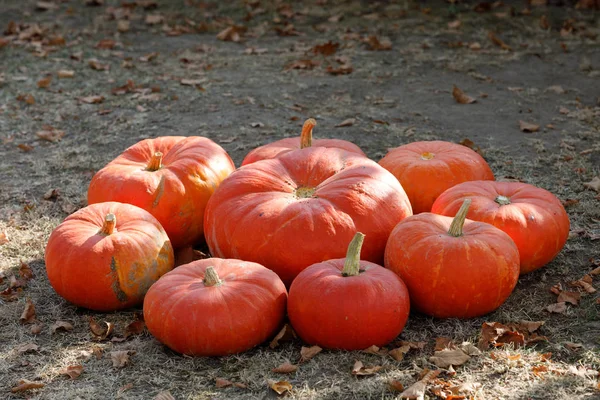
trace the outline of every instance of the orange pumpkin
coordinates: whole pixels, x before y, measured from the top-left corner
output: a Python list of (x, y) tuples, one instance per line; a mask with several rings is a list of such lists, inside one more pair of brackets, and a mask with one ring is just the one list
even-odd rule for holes
[(528, 184), (517, 182), (503, 182), (476, 181), (460, 184), (442, 193), (433, 205), (432, 212), (443, 215), (453, 215), (465, 198), (470, 198), (473, 202), (467, 217), (471, 219), (491, 224), (505, 232), (511, 237), (516, 244), (520, 254), (520, 270), (522, 275), (535, 270), (551, 261), (562, 249), (568, 238), (570, 227), (569, 217), (561, 203), (553, 194), (543, 189)]
[(389, 238), (385, 253), (385, 266), (398, 274), (408, 287), (412, 307), (428, 315), (441, 318), (470, 318), (484, 315), (496, 309), (509, 297), (517, 282), (519, 275), (519, 255), (516, 245), (508, 235), (499, 229), (489, 224), (465, 219), (471, 200), (466, 200), (454, 218), (430, 213), (424, 213), (407, 218), (396, 226)]
[(183, 137), (167, 136), (154, 139), (146, 139), (132, 146), (102, 169), (96, 173), (90, 184), (88, 192), (88, 204), (110, 201), (115, 201), (132, 204), (142, 208), (154, 215), (162, 224), (175, 248), (183, 247), (197, 243), (202, 240), (204, 211), (208, 200), (219, 185), (235, 168), (233, 161), (223, 149), (208, 138), (200, 137)]
[(288, 314), (293, 328), (305, 342), (325, 348), (352, 350), (365, 349), (373, 345), (382, 346), (390, 342), (400, 334), (408, 319), (410, 307), (409, 295), (406, 286), (396, 274), (376, 264), (360, 260), (360, 253), (364, 235), (358, 232), (349, 245), (346, 258), (331, 260), (312, 265), (300, 273), (293, 282), (290, 289), (288, 303)]
[(494, 175), (486, 161), (476, 152), (464, 146), (444, 141), (421, 141), (408, 144), (392, 149), (378, 163), (388, 170), (400, 181), (410, 200), (414, 214), (429, 212), (436, 198), (447, 189), (462, 182), (476, 180), (494, 180)]
[(166, 234), (159, 222), (145, 210), (132, 205), (112, 202), (91, 205), (79, 210), (68, 217), (52, 232), (46, 247), (45, 255), (46, 269), (50, 283), (59, 295), (75, 305), (98, 311), (112, 311), (140, 305), (148, 288), (161, 276), (173, 268), (174, 258), (173, 250)]
[(367, 235), (363, 249), (363, 259), (381, 263), (386, 242), (390, 232), (399, 221), (412, 214), (409, 202), (399, 182), (387, 171), (367, 158), (338, 149), (318, 147), (311, 147), (290, 152), (275, 159), (259, 161), (240, 168), (222, 183), (208, 203), (205, 218), (205, 236), (212, 255), (223, 258), (237, 258), (259, 263), (276, 272), (287, 285), (305, 268), (315, 263), (344, 256), (346, 245), (358, 230)]
[(197, 261), (181, 266), (166, 274), (150, 288), (144, 301), (144, 319), (150, 333), (167, 346), (177, 352), (195, 356), (219, 356), (243, 352), (263, 342), (275, 333), (282, 323), (285, 316), (287, 293), (284, 285), (275, 273), (258, 264), (239, 260), (211, 258)]
[(313, 146), (316, 147), (339, 148), (350, 152), (365, 156), (363, 152), (358, 146), (351, 142), (339, 139), (322, 139), (312, 140), (312, 133), (313, 129), (316, 125), (316, 121), (311, 118), (304, 123), (300, 137), (282, 139), (259, 147), (249, 152), (242, 162), (242, 166), (261, 160), (276, 158), (291, 151)]

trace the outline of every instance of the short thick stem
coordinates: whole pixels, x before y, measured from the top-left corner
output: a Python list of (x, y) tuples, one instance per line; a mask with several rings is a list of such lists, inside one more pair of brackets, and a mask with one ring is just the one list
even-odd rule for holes
[(155, 152), (149, 162), (146, 169), (149, 171), (155, 171), (159, 170), (162, 166), (162, 162), (163, 154), (162, 152)]
[(315, 119), (311, 118), (307, 120), (306, 120), (304, 124), (302, 129), (301, 138), (300, 143), (301, 141), (300, 148), (302, 149), (307, 147), (311, 147), (312, 143), (312, 131), (313, 129), (316, 125), (317, 124)]
[(357, 232), (348, 247), (345, 261), (342, 273), (343, 276), (354, 276), (359, 275), (360, 269), (360, 258), (361, 250), (364, 240), (365, 236), (362, 232)]
[(501, 195), (498, 195), (494, 201), (500, 205), (507, 205), (511, 204), (511, 202), (509, 198), (505, 196)]
[(116, 224), (116, 217), (114, 214), (110, 213), (105, 216), (105, 219), (102, 227), (100, 231), (101, 234), (107, 235), (111, 235), (113, 232), (115, 228)]
[(462, 205), (453, 220), (449, 229), (448, 234), (455, 237), (459, 237), (462, 236), (464, 223), (471, 203), (471, 199), (465, 199)]
[(218, 286), (222, 284), (222, 282), (219, 277), (214, 267), (210, 266), (205, 270), (205, 275), (203, 281), (204, 285), (208, 287), (214, 286)]

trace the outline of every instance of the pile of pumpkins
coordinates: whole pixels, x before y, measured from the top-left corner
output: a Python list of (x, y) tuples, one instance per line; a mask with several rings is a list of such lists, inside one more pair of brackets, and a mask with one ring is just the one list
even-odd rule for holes
[[(301, 137), (277, 141), (250, 151), (238, 170), (224, 149), (205, 137), (161, 137), (136, 143), (94, 175), (88, 190), (88, 206), (70, 215), (51, 233), (45, 255), (48, 278), (57, 293), (77, 306), (106, 312), (141, 305), (149, 332), (173, 350), (189, 355), (214, 356), (243, 352), (270, 338), (282, 325), (287, 313), (292, 326), (304, 342), (326, 348), (352, 350), (385, 345), (400, 334), (412, 309), (437, 318), (470, 318), (484, 315), (498, 308), (512, 292), (520, 275), (538, 269), (552, 260), (566, 243), (570, 221), (560, 201), (548, 191), (520, 182), (495, 182), (492, 170), (478, 153), (462, 145), (441, 141), (414, 142), (392, 149), (377, 163), (367, 158), (360, 148), (348, 141), (333, 139), (312, 140), (313, 118), (303, 125)], [(206, 241), (212, 257), (174, 267), (174, 253)]]

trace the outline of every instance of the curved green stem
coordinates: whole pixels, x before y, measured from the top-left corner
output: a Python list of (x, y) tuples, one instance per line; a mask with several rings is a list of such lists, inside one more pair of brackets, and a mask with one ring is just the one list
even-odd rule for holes
[(359, 274), (360, 270), (360, 255), (365, 236), (362, 232), (357, 232), (348, 247), (345, 261), (342, 273), (343, 276), (355, 276)]
[(467, 213), (471, 204), (471, 199), (465, 199), (462, 205), (453, 220), (449, 229), (448, 234), (455, 237), (460, 237), (463, 233), (463, 228)]

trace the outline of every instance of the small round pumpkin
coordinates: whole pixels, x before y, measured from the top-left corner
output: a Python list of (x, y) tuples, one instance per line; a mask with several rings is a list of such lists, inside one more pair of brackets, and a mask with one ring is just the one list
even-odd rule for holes
[(77, 211), (65, 219), (51, 234), (45, 250), (46, 271), (51, 285), (59, 295), (75, 305), (98, 311), (112, 311), (140, 305), (148, 288), (161, 276), (173, 268), (174, 260), (174, 253), (167, 235), (160, 224), (151, 214), (136, 206), (114, 202), (107, 202), (90, 205)]
[(540, 268), (551, 261), (562, 249), (568, 238), (570, 227), (569, 217), (561, 203), (554, 195), (547, 190), (524, 183), (516, 182), (504, 182), (474, 181), (460, 184), (442, 193), (432, 207), (432, 212), (443, 215), (453, 215), (466, 197), (472, 199), (473, 203), (469, 210), (467, 217), (473, 220), (489, 223), (502, 230), (510, 236), (516, 244), (520, 254), (520, 272), (524, 274)]
[(243, 352), (263, 342), (273, 335), (281, 325), (285, 316), (287, 293), (284, 285), (275, 273), (258, 264), (239, 260), (210, 258), (180, 266), (165, 275), (151, 287), (146, 296), (143, 309), (145, 323), (151, 334), (168, 347), (177, 352), (194, 356), (221, 356)]
[(408, 199), (397, 179), (382, 167), (367, 158), (340, 149), (311, 147), (286, 153), (275, 159), (259, 161), (240, 168), (224, 181), (209, 201), (205, 217), (205, 237), (212, 255), (223, 258), (235, 258), (256, 262), (276, 272), (288, 286), (294, 277), (305, 268), (315, 263), (344, 256), (346, 245), (358, 230), (367, 234), (362, 254), (365, 260), (382, 264), (385, 245), (390, 232), (397, 223), (412, 213)]
[(317, 147), (338, 148), (367, 157), (358, 146), (351, 142), (339, 139), (322, 139), (312, 140), (312, 133), (313, 129), (316, 125), (316, 121), (311, 118), (304, 123), (300, 137), (282, 139), (259, 147), (249, 152), (242, 162), (242, 166), (261, 160), (276, 158), (291, 151), (308, 147)]
[(410, 200), (414, 214), (431, 211), (431, 207), (438, 196), (447, 189), (462, 182), (476, 180), (494, 180), (494, 175), (486, 161), (476, 152), (465, 146), (443, 141), (421, 141), (408, 144), (392, 149), (378, 163), (388, 170), (400, 181)]
[(300, 273), (293, 282), (290, 289), (288, 303), (288, 313), (292, 326), (302, 340), (309, 344), (332, 349), (357, 350), (365, 349), (373, 345), (382, 346), (392, 341), (401, 333), (408, 319), (410, 307), (409, 295), (406, 286), (396, 274), (376, 264), (360, 260), (360, 253), (364, 235), (358, 232), (348, 247), (346, 258), (330, 260), (312, 265)]
[(517, 283), (519, 275), (519, 255), (516, 245), (508, 235), (499, 229), (489, 224), (465, 219), (470, 203), (467, 198), (454, 218), (430, 213), (424, 213), (407, 218), (396, 226), (389, 238), (385, 254), (385, 266), (398, 274), (408, 287), (413, 308), (428, 315), (440, 318), (471, 318), (484, 315), (498, 308), (509, 296)]
[(208, 200), (221, 182), (235, 169), (234, 163), (223, 148), (207, 138), (197, 137), (166, 136), (153, 139), (142, 140), (129, 148), (94, 175), (88, 190), (88, 204), (110, 201), (115, 201), (132, 204), (142, 208), (154, 215), (162, 224), (175, 248), (183, 247), (197, 243), (202, 240), (204, 211)]

